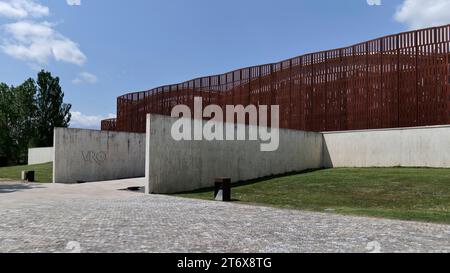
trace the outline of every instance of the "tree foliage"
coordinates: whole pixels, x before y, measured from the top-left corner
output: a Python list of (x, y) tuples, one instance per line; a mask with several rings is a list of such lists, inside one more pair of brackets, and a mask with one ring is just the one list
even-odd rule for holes
[(15, 87), (2, 83), (0, 85), (0, 165), (11, 164), (18, 164), (26, 162), (28, 148), (33, 147), (47, 147), (53, 145), (53, 129), (56, 127), (68, 127), (71, 117), (70, 113), (71, 105), (64, 103), (64, 93), (60, 85), (58, 77), (52, 77), (50, 72), (40, 71), (36, 81), (30, 78), (20, 85)]
[(37, 109), (36, 116), (36, 132), (39, 137), (36, 138), (36, 144), (40, 147), (48, 147), (53, 146), (53, 129), (57, 127), (68, 127), (71, 117), (70, 110), (72, 105), (63, 103), (64, 93), (61, 88), (58, 77), (53, 78), (50, 72), (41, 71), (38, 75), (37, 83), (38, 87), (38, 94), (36, 100)]

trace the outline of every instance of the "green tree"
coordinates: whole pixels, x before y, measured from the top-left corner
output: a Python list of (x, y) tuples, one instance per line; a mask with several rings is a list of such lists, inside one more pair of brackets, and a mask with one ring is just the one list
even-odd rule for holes
[(35, 100), (36, 86), (33, 79), (29, 79), (21, 85), (16, 87), (10, 87), (5, 84), (1, 84), (0, 89), (0, 154), (2, 165), (9, 163), (19, 164), (26, 161), (27, 152), (33, 138), (33, 125), (35, 109)]
[(10, 115), (12, 106), (11, 101), (11, 90), (9, 86), (3, 83), (0, 83), (0, 166), (7, 164), (12, 154), (11, 148), (12, 146), (12, 140), (10, 134), (10, 119), (11, 119)]
[(49, 72), (41, 71), (38, 75), (37, 82), (30, 78), (17, 87), (9, 86), (3, 83), (0, 84), (0, 165), (25, 163), (27, 158), (28, 148), (33, 147), (53, 146), (53, 129), (56, 127), (68, 127), (71, 117), (70, 113), (71, 105), (63, 102), (64, 98), (64, 94), (59, 83), (59, 77), (54, 78)]
[(63, 92), (59, 82), (59, 77), (52, 77), (51, 73), (43, 70), (38, 73), (37, 82), (38, 89), (36, 103), (35, 132), (36, 132), (34, 144), (38, 147), (46, 147), (53, 146), (53, 129), (57, 127), (68, 127), (70, 122), (71, 117), (70, 110), (72, 105), (64, 103), (64, 92)]
[(21, 163), (26, 162), (28, 150), (29, 148), (34, 146), (34, 141), (35, 137), (34, 130), (34, 124), (36, 112), (36, 97), (37, 87), (34, 80), (30, 78), (19, 86), (13, 88), (13, 95), (15, 123), (12, 127), (13, 133), (13, 139), (15, 139), (17, 144), (15, 152), (17, 163)]

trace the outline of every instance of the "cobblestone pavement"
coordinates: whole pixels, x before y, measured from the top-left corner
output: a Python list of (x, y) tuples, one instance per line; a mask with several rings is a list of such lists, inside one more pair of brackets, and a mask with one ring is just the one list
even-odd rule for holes
[(230, 203), (211, 202), (156, 195), (149, 196), (118, 190), (131, 186), (143, 185), (143, 180), (126, 180), (122, 181), (76, 185), (28, 185), (9, 183), (0, 183), (0, 252), (69, 252), (73, 251), (90, 252), (368, 252), (372, 251), (391, 252), (450, 252), (450, 226), (359, 217), (353, 217), (279, 209)]

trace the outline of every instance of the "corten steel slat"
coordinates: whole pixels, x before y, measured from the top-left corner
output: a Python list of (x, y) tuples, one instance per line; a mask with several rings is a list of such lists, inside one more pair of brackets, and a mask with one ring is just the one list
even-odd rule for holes
[(257, 79), (258, 85), (257, 83), (258, 88), (257, 95), (257, 103), (255, 102), (252, 104), (258, 106), (261, 104), (262, 98), (262, 66), (259, 66), (258, 69), (258, 75)]
[(326, 126), (322, 129), (326, 130), (327, 128), (334, 129), (332, 126), (328, 127), (328, 109), (327, 104), (328, 106), (328, 62), (327, 53), (325, 53), (324, 56), (324, 68), (325, 72), (323, 78), (323, 84), (322, 82), (323, 88), (323, 94), (325, 98), (324, 116), (323, 115), (324, 122), (324, 126)]
[(289, 126), (290, 128), (295, 129), (296, 128), (294, 120), (295, 111), (294, 113), (293, 108), (294, 110), (293, 102), (295, 101), (294, 98), (295, 97), (293, 93), (293, 59), (290, 59), (289, 62), (289, 78), (288, 82), (289, 90)]
[(380, 39), (380, 67), (379, 65), (380, 72), (380, 76), (378, 81), (380, 94), (379, 97), (379, 106), (378, 104), (379, 114), (380, 118), (379, 123), (380, 128), (385, 128), (384, 122), (383, 121), (387, 119), (386, 116), (386, 111), (384, 102), (386, 101), (386, 97), (383, 79), (384, 69), (384, 39)]
[(276, 63), (239, 69), (225, 74), (199, 78), (174, 85), (165, 86), (142, 92), (125, 94), (117, 99), (117, 119), (102, 121), (102, 130), (145, 132), (145, 119), (147, 113), (170, 115), (172, 108), (178, 104), (186, 104), (192, 108), (194, 96), (201, 96), (205, 107), (209, 104), (218, 104), (224, 109), (227, 104), (280, 105), (280, 122), (282, 128), (319, 131), (404, 127), (424, 125), (450, 124), (449, 56), (450, 40), (450, 25), (407, 32), (383, 37), (344, 48), (308, 54)]
[(367, 41), (365, 44), (365, 84), (364, 82), (365, 88), (365, 102), (366, 108), (365, 106), (366, 116), (366, 122), (364, 128), (364, 129), (369, 128), (369, 109), (370, 99), (369, 94), (370, 90), (369, 85), (369, 47), (368, 49), (369, 44)]
[(415, 50), (415, 84), (414, 84), (416, 100), (416, 124), (419, 125), (423, 125), (420, 120), (419, 118), (420, 114), (419, 103), (419, 96), (418, 79), (419, 81), (418, 74), (419, 69), (418, 64), (419, 53), (418, 44), (418, 33), (417, 30), (414, 34), (414, 38), (415, 44), (414, 42)]
[(441, 118), (438, 122), (446, 122), (447, 120), (446, 116), (448, 116), (447, 109), (447, 102), (448, 100), (446, 78), (447, 76), (447, 62), (446, 64), (447, 51), (444, 47), (443, 41), (445, 40), (445, 28), (443, 29), (439, 29), (439, 72), (439, 76), (440, 100), (440, 105), (441, 105), (439, 118)]
[(444, 55), (443, 60), (442, 58), (443, 66), (443, 75), (442, 79), (443, 87), (443, 111), (446, 116), (447, 117), (443, 117), (444, 122), (447, 122), (449, 118), (450, 114), (448, 112), (448, 103), (450, 99), (448, 92), (448, 49), (443, 42), (447, 39), (448, 39), (447, 33), (449, 29), (447, 28), (443, 28), (445, 29), (441, 29), (441, 35), (442, 39), (441, 48), (441, 54)]
[[(446, 75), (445, 79), (446, 89), (447, 111), (447, 123), (450, 123), (450, 45), (444, 45), (446, 58)], [(450, 26), (449, 26), (445, 28), (444, 32), (446, 41), (450, 41)]]
[(315, 80), (314, 59), (312, 54), (309, 55), (310, 59), (310, 66), (311, 72), (309, 76), (309, 83), (310, 87), (308, 91), (309, 91), (310, 96), (309, 98), (310, 102), (309, 107), (309, 116), (308, 125), (307, 125), (310, 129), (308, 130), (315, 131), (319, 131), (318, 127), (319, 125), (317, 119), (316, 121), (316, 116), (315, 109), (317, 109), (315, 94), (314, 86), (315, 82)]
[(396, 95), (396, 102), (394, 106), (395, 107), (396, 121), (396, 126), (394, 127), (399, 127), (400, 125), (400, 106), (399, 108), (400, 100), (400, 73), (401, 75), (400, 66), (400, 34), (396, 36), (396, 40), (397, 58), (397, 65), (396, 69), (397, 73)]
[[(294, 128), (299, 130), (303, 128), (306, 128), (305, 123), (305, 92), (303, 92), (303, 82), (304, 78), (303, 69), (303, 57), (299, 57), (298, 60), (297, 66), (298, 88), (296, 92), (298, 97), (298, 104), (299, 104), (298, 109), (298, 126)], [(294, 106), (297, 101), (297, 100), (296, 100), (295, 102), (294, 100)]]

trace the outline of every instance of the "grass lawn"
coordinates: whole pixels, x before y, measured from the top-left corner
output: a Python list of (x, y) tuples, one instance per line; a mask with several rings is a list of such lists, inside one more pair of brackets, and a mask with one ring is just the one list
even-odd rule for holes
[[(269, 179), (262, 181), (251, 181), (234, 185), (232, 192), (232, 198), (239, 202), (267, 205), (284, 208), (324, 212), (324, 211), (352, 215), (359, 215), (407, 220), (414, 220), (450, 224), (450, 169), (404, 168), (378, 168), (352, 169), (342, 168), (336, 169), (319, 170), (293, 175)], [(213, 188), (187, 193), (177, 194), (177, 196), (212, 200)]]
[(47, 163), (45, 164), (24, 166), (4, 167), (0, 168), (0, 181), (5, 180), (9, 180), (20, 181), (21, 177), (21, 172), (25, 170), (31, 170), (35, 171), (35, 178), (36, 182), (43, 183), (52, 183), (52, 163)]

